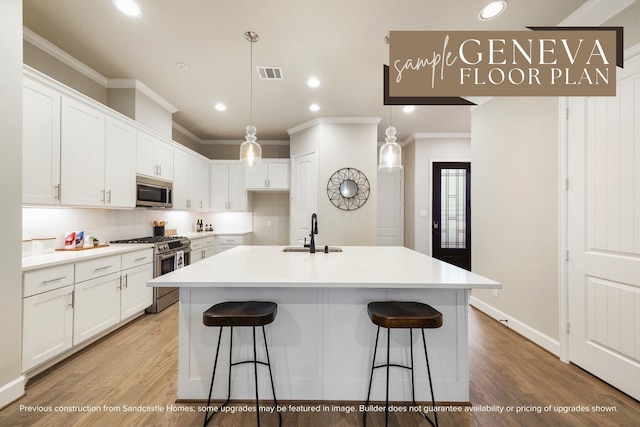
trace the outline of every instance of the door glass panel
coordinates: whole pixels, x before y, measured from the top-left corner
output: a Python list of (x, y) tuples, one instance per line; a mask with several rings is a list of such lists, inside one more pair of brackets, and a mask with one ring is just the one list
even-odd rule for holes
[(466, 182), (467, 169), (441, 169), (441, 218), (440, 222), (441, 232), (441, 248), (456, 248), (465, 249), (466, 247)]

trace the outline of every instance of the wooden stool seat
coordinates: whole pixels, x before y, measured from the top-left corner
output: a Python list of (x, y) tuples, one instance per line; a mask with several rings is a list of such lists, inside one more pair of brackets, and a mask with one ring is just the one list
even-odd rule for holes
[(442, 326), (443, 320), (442, 313), (427, 304), (415, 302), (384, 301), (386, 302), (375, 302), (369, 303), (367, 308), (368, 314), (372, 322), (377, 325), (386, 328), (438, 328)]
[(234, 301), (230, 302), (225, 302), (216, 304), (203, 313), (203, 324), (206, 326), (263, 326), (273, 322), (277, 313), (277, 304), (272, 302), (254, 301)]

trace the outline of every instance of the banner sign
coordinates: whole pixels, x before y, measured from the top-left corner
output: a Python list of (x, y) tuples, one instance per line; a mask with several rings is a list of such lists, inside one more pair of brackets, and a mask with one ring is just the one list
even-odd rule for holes
[(530, 96), (616, 96), (616, 66), (620, 52), (620, 32), (615, 28), (591, 28), (567, 31), (559, 28), (554, 30), (526, 31), (393, 31), (389, 33), (390, 57), (388, 81), (388, 94), (391, 98), (408, 97)]

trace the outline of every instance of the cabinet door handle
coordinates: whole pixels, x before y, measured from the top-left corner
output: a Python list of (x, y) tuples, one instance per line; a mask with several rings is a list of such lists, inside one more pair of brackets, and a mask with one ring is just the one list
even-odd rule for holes
[(158, 165), (158, 169), (159, 171), (158, 175), (161, 176), (162, 176), (162, 165)]
[(128, 274), (125, 274), (124, 277), (124, 282), (123, 280), (124, 286), (124, 288), (128, 288)]
[(42, 284), (47, 284), (59, 281), (64, 279), (68, 276), (61, 276), (56, 278), (47, 280), (42, 282)]
[(105, 189), (102, 189), (101, 192), (101, 197), (100, 201), (104, 203), (105, 201)]
[(110, 188), (107, 192), (107, 203), (111, 204), (111, 197), (112, 191)]
[(60, 184), (58, 184), (54, 186), (55, 194), (54, 198), (57, 200), (60, 200)]
[(70, 298), (69, 297), (69, 302), (68, 306), (71, 306), (69, 307), (74, 308), (75, 291), (73, 291), (68, 294)]

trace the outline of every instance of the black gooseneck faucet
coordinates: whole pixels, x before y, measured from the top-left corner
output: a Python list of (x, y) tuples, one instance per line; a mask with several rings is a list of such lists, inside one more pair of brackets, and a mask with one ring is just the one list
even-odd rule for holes
[(311, 217), (311, 228), (309, 250), (310, 253), (315, 253), (315, 242), (314, 235), (318, 234), (317, 217), (316, 213), (313, 213)]

